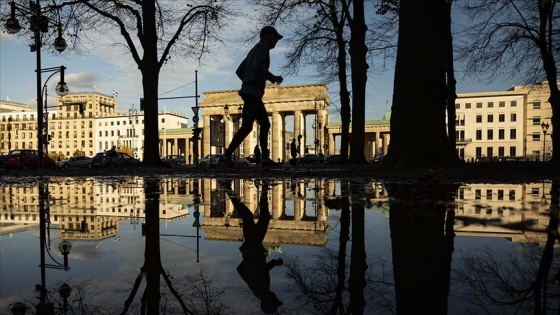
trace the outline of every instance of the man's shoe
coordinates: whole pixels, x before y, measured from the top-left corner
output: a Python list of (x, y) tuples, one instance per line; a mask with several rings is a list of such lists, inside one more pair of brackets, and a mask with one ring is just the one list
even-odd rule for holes
[(235, 165), (232, 160), (231, 157), (221, 156), (218, 161), (218, 164), (223, 167), (230, 169), (235, 169)]
[(262, 167), (268, 167), (266, 168), (273, 167), (277, 167), (282, 165), (282, 163), (276, 162), (270, 159), (263, 159), (262, 162)]

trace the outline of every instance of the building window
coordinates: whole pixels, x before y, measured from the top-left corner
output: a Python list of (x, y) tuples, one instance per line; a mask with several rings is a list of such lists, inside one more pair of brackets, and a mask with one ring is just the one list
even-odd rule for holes
[(541, 103), (540, 101), (537, 101), (533, 102), (533, 109), (541, 109)]
[(488, 102), (488, 108), (493, 108), (493, 102)]
[(516, 120), (516, 113), (512, 113), (510, 116), (510, 118), (511, 122), (515, 122)]
[(470, 109), (471, 107), (471, 103), (466, 103), (465, 106), (466, 109)]
[(492, 159), (493, 155), (493, 147), (488, 147), (487, 150), (487, 157), (490, 159)]
[(498, 200), (503, 200), (504, 196), (504, 191), (500, 189), (499, 191), (498, 189)]
[(482, 115), (476, 115), (476, 123), (482, 123)]
[(499, 103), (499, 107), (505, 107), (505, 101), (500, 101)]
[(476, 154), (476, 158), (479, 159), (481, 158), (482, 154), (482, 148), (480, 147), (476, 147), (475, 150)]
[(499, 122), (505, 122), (505, 114), (499, 114)]
[(482, 130), (476, 130), (476, 140), (482, 140)]
[(533, 133), (532, 136), (532, 141), (540, 141), (540, 133)]
[(516, 148), (515, 146), (511, 146), (509, 152), (510, 157), (515, 157), (516, 155)]
[(510, 140), (515, 140), (516, 138), (516, 129), (510, 129)]
[(493, 140), (493, 129), (488, 129), (487, 132), (487, 140)]
[(476, 104), (476, 108), (482, 108), (482, 102), (477, 102)]
[(510, 107), (516, 107), (517, 105), (517, 101), (511, 101), (510, 103)]
[(498, 147), (498, 156), (501, 158), (503, 158), (505, 154), (505, 148), (503, 147)]
[(456, 109), (460, 109), (460, 104), (456, 103), (455, 106)]
[(499, 140), (504, 140), (505, 138), (505, 129), (499, 129), (498, 136)]
[(480, 200), (481, 198), (481, 191), (480, 189), (476, 189), (475, 192), (475, 198), (476, 200)]
[(492, 191), (491, 189), (487, 189), (486, 192), (486, 199), (488, 200), (492, 200)]
[(509, 199), (510, 201), (514, 201), (515, 199), (515, 190), (509, 190)]
[(541, 121), (540, 117), (533, 117), (532, 120), (532, 125), (540, 125)]
[(487, 122), (490, 123), (494, 122), (493, 121), (493, 114), (488, 114), (487, 118)]

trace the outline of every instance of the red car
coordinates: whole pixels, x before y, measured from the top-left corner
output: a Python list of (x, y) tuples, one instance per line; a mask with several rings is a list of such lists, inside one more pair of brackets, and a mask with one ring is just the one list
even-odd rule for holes
[[(38, 168), (38, 151), (30, 149), (18, 149), (14, 150), (11, 150), (5, 158), (4, 165), (6, 169), (12, 169), (16, 168), (27, 169), (34, 169)], [(44, 155), (43, 160), (43, 168), (48, 169), (52, 169), (57, 168), (57, 164), (55, 160)]]

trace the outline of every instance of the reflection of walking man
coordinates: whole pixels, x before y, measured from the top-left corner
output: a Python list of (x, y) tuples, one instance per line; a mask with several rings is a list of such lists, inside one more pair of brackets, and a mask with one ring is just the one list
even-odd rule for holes
[(243, 260), (237, 267), (237, 271), (253, 293), (261, 302), (260, 305), (262, 311), (268, 314), (274, 313), (283, 303), (279, 300), (274, 292), (270, 291), (270, 277), (269, 273), (272, 268), (283, 265), (283, 261), (279, 258), (266, 262), (266, 250), (263, 245), (263, 241), (266, 234), (271, 217), (268, 206), (268, 184), (263, 184), (259, 203), (260, 209), (258, 221), (255, 223), (253, 214), (247, 207), (234, 193), (231, 188), (226, 191), (235, 209), (241, 217), (243, 221), (243, 235), (244, 241), (240, 248)]

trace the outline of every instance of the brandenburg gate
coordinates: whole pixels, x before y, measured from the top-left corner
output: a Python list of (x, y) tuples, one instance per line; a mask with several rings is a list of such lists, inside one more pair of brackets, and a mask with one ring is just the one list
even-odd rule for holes
[[(304, 149), (309, 147), (316, 148), (316, 153), (323, 152), (327, 150), (327, 127), (329, 123), (328, 106), (332, 103), (327, 93), (327, 84), (313, 84), (286, 86), (274, 84), (267, 84), (263, 101), (271, 119), (271, 126), (269, 134), (269, 146), (272, 159), (286, 161), (290, 158), (289, 145), (294, 137), (300, 148), (300, 155), (304, 155)], [(202, 141), (200, 157), (210, 154), (221, 154), (241, 125), (241, 116), (244, 103), (236, 90), (204, 92), (204, 100), (199, 104), (202, 114)], [(253, 130), (234, 154), (238, 156), (247, 156), (253, 153), (254, 148), (258, 142), (258, 125), (256, 121)], [(216, 130), (210, 130), (211, 121), (223, 122), (223, 134), (216, 134)], [(223, 137), (224, 141), (223, 146), (212, 146), (211, 137)], [(313, 134), (313, 139), (317, 139), (308, 143), (307, 134)], [(312, 122), (310, 131), (308, 121), (309, 116)]]

